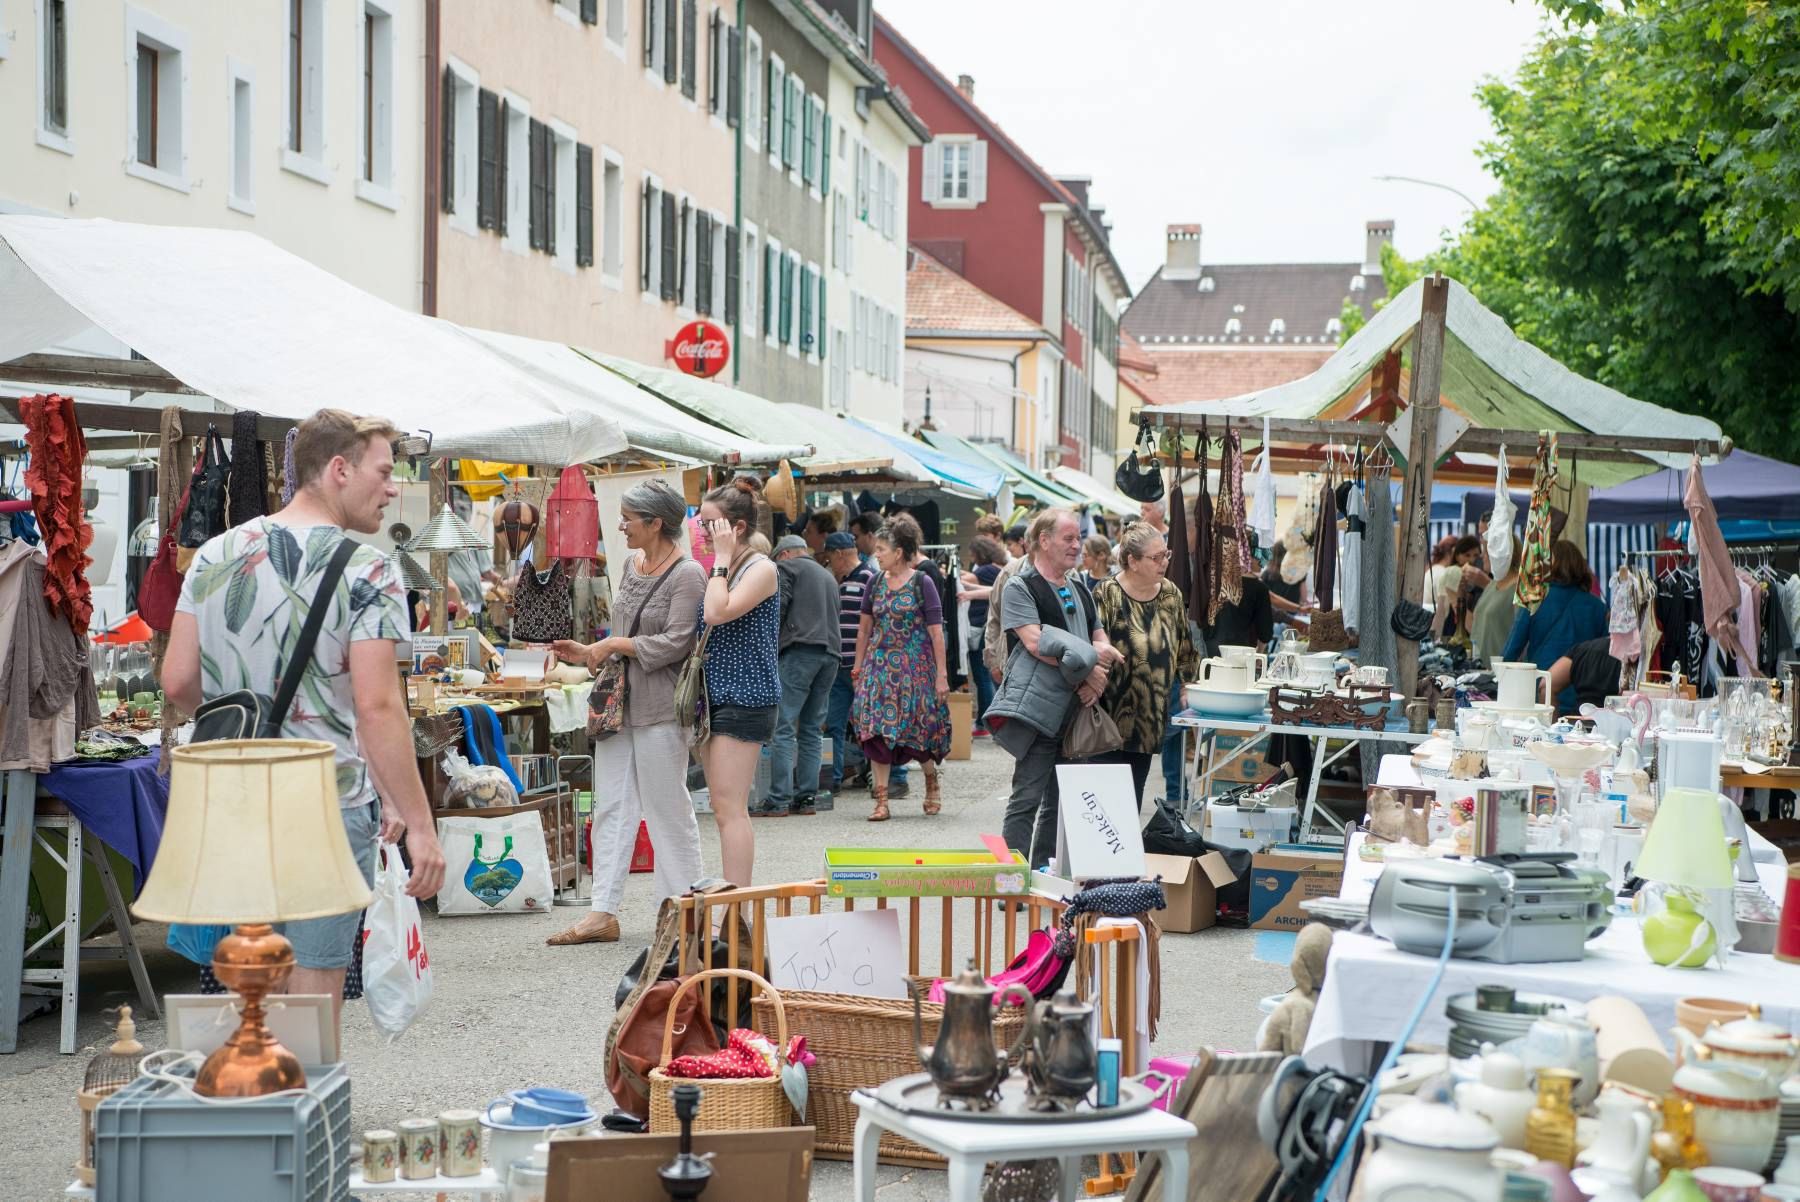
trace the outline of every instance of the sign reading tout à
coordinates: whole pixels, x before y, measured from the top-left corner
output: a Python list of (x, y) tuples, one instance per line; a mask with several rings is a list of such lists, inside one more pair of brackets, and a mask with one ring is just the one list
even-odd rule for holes
[(674, 361), (680, 371), (703, 378), (711, 377), (719, 373), (729, 361), (729, 345), (726, 333), (720, 326), (706, 320), (696, 320), (678, 329), (674, 338), (665, 342), (665, 355)]

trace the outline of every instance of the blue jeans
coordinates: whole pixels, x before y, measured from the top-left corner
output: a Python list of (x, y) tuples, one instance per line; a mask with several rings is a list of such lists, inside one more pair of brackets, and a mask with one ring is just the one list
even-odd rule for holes
[(772, 774), (768, 801), (775, 806), (789, 805), (796, 794), (816, 794), (822, 759), (822, 729), (841, 657), (832, 649), (808, 645), (796, 645), (781, 653), (779, 663), (781, 698), (775, 732), (770, 745)]
[(980, 638), (970, 653), (969, 676), (974, 685), (976, 693), (974, 712), (975, 719), (978, 724), (992, 701), (996, 691), (996, 686), (983, 658), (985, 638)]
[[(1175, 805), (1181, 795), (1184, 767), (1183, 758), (1185, 729), (1170, 723), (1161, 748), (1162, 769), (1165, 783), (1165, 798)], [(1182, 683), (1178, 674), (1173, 686), (1170, 699), (1170, 714), (1179, 713), (1185, 706)]]

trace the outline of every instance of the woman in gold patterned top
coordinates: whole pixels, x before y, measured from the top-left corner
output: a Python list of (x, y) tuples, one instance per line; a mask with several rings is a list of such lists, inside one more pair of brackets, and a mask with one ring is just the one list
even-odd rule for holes
[(1197, 675), (1199, 657), (1193, 642), (1180, 591), (1166, 576), (1170, 553), (1161, 532), (1141, 521), (1124, 531), (1118, 550), (1122, 570), (1093, 589), (1099, 620), (1111, 641), (1125, 656), (1123, 665), (1111, 674), (1101, 702), (1125, 739), (1120, 750), (1097, 758), (1097, 762), (1129, 764), (1140, 805), (1152, 758), (1160, 750), (1168, 727), (1170, 694), (1177, 679), (1192, 680)]

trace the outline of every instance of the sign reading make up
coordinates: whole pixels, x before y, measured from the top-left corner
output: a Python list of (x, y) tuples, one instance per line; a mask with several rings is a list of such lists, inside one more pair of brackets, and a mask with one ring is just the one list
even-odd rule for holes
[(1059, 801), (1057, 874), (1072, 880), (1143, 876), (1146, 865), (1133, 777), (1129, 766), (1120, 764), (1081, 764), (1057, 766)]

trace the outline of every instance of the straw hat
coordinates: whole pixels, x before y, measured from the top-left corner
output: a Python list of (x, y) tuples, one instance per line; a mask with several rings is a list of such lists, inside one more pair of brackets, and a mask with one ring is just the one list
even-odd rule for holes
[(763, 489), (764, 498), (772, 509), (779, 509), (790, 522), (799, 516), (799, 495), (794, 483), (789, 462), (783, 458)]

